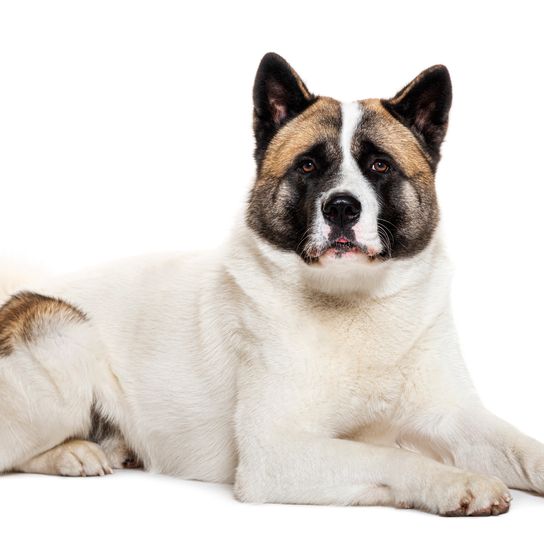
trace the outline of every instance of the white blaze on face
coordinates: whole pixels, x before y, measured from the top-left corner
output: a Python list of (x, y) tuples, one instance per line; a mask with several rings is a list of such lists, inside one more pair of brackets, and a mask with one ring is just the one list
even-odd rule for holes
[(361, 202), (361, 215), (359, 221), (352, 227), (356, 238), (359, 243), (368, 247), (369, 251), (377, 253), (383, 250), (378, 233), (378, 224), (379, 204), (376, 193), (369, 182), (363, 175), (351, 151), (354, 134), (361, 121), (363, 113), (361, 104), (357, 102), (342, 103), (342, 119), (341, 146), (343, 158), (341, 169), (341, 183), (334, 189), (341, 192), (346, 191), (356, 197)]
[(351, 148), (354, 134), (361, 121), (363, 113), (361, 104), (357, 102), (349, 102), (341, 104), (342, 112), (342, 127), (340, 141), (343, 156), (340, 175), (340, 182), (325, 196), (325, 200), (333, 194), (348, 193), (358, 199), (361, 204), (361, 215), (359, 221), (352, 227), (358, 243), (367, 247), (369, 252), (375, 254), (381, 252), (383, 248), (378, 233), (378, 224), (379, 204), (376, 193), (369, 182), (363, 175), (352, 153)]
[[(322, 212), (323, 204), (329, 200), (333, 195), (348, 193), (357, 199), (361, 205), (361, 214), (357, 223), (351, 227), (356, 240), (361, 246), (365, 246), (367, 254), (374, 255), (383, 252), (383, 246), (378, 233), (378, 218), (380, 207), (377, 196), (370, 182), (365, 178), (352, 154), (351, 147), (355, 132), (362, 120), (363, 112), (361, 104), (357, 102), (341, 103), (342, 121), (342, 127), (340, 137), (340, 145), (342, 153), (342, 161), (340, 169), (338, 183), (316, 201), (315, 220), (309, 239), (314, 247), (325, 247), (330, 243), (329, 236), (332, 230), (330, 225), (326, 222)], [(345, 254), (343, 261), (349, 255)]]

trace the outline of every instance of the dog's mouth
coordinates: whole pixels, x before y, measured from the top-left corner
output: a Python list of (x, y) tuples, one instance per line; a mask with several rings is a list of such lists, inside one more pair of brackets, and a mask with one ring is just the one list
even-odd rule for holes
[(366, 257), (366, 260), (373, 261), (380, 258), (380, 254), (376, 253), (366, 246), (342, 236), (341, 236), (320, 247), (313, 247), (307, 252), (310, 263), (318, 263), (322, 259), (339, 259), (350, 260), (356, 257)]
[(349, 253), (362, 253), (363, 249), (360, 245), (348, 240), (344, 238), (345, 239), (339, 239), (329, 244), (323, 253), (330, 251), (334, 252), (335, 256), (341, 258), (344, 254)]

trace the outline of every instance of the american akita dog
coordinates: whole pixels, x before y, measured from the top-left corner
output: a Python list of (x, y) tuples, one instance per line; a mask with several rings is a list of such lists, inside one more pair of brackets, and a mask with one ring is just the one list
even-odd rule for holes
[(451, 80), (444, 65), (428, 68), (391, 99), (370, 99), (346, 103), (312, 94), (288, 63), (276, 54), (266, 54), (258, 69), (254, 89), (254, 122), (257, 174), (245, 211), (226, 245), (215, 252), (128, 259), (100, 270), (20, 286), (0, 309), (0, 470), (79, 476), (103, 475), (128, 464), (191, 479), (234, 483), (235, 494), (241, 501), (412, 507), (447, 515), (495, 515), (509, 510), (509, 487), (544, 493), (544, 446), (488, 412), (479, 401), (460, 354), (449, 305), (450, 267), (438, 232), (439, 216), (434, 180), (451, 104)]

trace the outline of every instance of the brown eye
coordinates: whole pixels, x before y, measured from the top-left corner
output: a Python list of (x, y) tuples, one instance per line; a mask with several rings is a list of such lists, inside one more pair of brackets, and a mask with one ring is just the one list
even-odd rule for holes
[(385, 161), (381, 160), (378, 160), (374, 161), (371, 167), (372, 170), (378, 173), (383, 174), (389, 171), (390, 167)]
[(316, 166), (314, 162), (311, 160), (305, 160), (301, 163), (300, 168), (301, 170), (304, 174), (308, 174), (313, 172), (316, 170)]

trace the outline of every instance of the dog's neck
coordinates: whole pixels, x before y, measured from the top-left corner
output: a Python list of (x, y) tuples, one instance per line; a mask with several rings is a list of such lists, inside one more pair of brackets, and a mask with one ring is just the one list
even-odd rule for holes
[[(256, 275), (261, 272), (268, 281), (299, 293), (312, 291), (336, 297), (382, 298), (391, 296), (414, 285), (421, 285), (431, 273), (445, 274), (449, 276), (450, 267), (444, 250), (439, 228), (435, 233), (432, 239), (425, 249), (418, 254), (408, 259), (395, 259), (382, 262), (367, 262), (357, 261), (349, 263), (341, 262), (326, 265), (305, 263), (300, 256), (292, 252), (279, 250), (258, 236), (246, 223), (244, 219), (240, 217), (231, 235), (228, 252), (228, 266), (232, 273), (245, 283), (260, 282)], [(248, 266), (256, 267), (253, 271)]]

